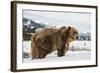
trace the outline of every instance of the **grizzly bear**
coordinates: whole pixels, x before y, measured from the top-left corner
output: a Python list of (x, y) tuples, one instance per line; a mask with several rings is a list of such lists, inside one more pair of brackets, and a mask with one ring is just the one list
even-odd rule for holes
[(63, 27), (57, 29), (55, 28), (49, 28), (41, 29), (43, 30), (36, 32), (33, 36), (32, 34), (31, 41), (31, 47), (32, 59), (39, 59), (44, 58), (50, 53), (57, 50), (57, 56), (60, 57), (65, 55), (68, 50), (69, 44), (71, 42), (77, 39), (78, 37), (78, 31), (73, 27), (69, 27), (71, 26), (67, 27), (63, 26)]

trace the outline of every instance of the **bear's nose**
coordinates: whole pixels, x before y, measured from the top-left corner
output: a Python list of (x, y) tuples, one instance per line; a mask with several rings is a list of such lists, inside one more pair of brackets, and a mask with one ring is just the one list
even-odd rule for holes
[(76, 39), (78, 40), (79, 38), (77, 35)]

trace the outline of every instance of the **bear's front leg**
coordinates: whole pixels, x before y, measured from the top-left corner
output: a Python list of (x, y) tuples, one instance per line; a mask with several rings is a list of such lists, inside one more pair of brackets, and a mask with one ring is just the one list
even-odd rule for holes
[(63, 45), (62, 48), (57, 50), (58, 51), (57, 56), (60, 57), (65, 56), (65, 55), (68, 50), (69, 45)]

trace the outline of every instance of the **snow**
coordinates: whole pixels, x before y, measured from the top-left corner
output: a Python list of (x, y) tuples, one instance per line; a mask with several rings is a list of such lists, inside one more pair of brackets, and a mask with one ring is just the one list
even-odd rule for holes
[(70, 48), (68, 48), (75, 51), (76, 50), (80, 51), (79, 50), (81, 51), (83, 50), (87, 51), (91, 50), (91, 41), (75, 41), (71, 43), (70, 44)]
[(61, 61), (72, 61), (83, 60), (87, 60), (91, 59), (91, 52), (89, 51), (79, 51), (81, 52), (77, 51), (73, 51), (75, 52), (69, 51), (68, 52), (65, 56), (61, 57), (57, 57), (56, 53), (55, 55), (53, 54), (49, 54), (46, 58), (42, 59), (33, 59), (33, 60), (30, 58), (23, 59), (23, 62), (27, 63), (25, 62), (31, 62), (29, 63), (34, 62), (40, 62), (38, 61), (44, 62), (48, 62)]
[[(71, 43), (69, 49), (69, 50), (66, 54), (65, 56), (61, 57), (57, 57), (57, 51), (53, 52), (54, 53), (49, 54), (43, 59), (33, 59), (32, 61), (31, 56), (31, 45), (30, 47), (31, 42), (29, 41), (24, 41), (23, 44), (23, 52), (25, 52), (29, 53), (29, 56), (31, 57), (27, 58), (23, 58), (23, 62), (25, 63), (30, 62), (28, 63), (35, 62), (41, 62), (39, 61), (43, 62), (47, 62), (50, 61), (48, 62), (59, 61), (72, 61), (83, 60), (87, 60), (91, 59), (91, 42), (89, 41), (76, 41)], [(71, 47), (74, 46), (73, 48)], [(84, 48), (85, 46), (85, 50)], [(74, 51), (73, 49), (74, 47)]]

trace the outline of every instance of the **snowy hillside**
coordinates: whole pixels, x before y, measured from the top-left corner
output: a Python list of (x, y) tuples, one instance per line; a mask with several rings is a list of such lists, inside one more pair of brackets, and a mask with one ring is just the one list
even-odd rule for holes
[[(56, 60), (60, 61), (64, 60), (68, 61), (73, 60), (87, 60), (91, 58), (91, 46), (90, 48), (91, 44), (90, 41), (76, 41), (72, 43), (71, 42), (69, 49), (69, 50), (66, 54), (65, 56), (61, 57), (57, 57), (57, 51), (54, 52), (46, 56), (46, 58), (42, 59), (41, 60), (41, 61), (45, 61), (44, 62), (49, 60), (50, 61), (56, 61)], [(31, 42), (29, 41), (24, 41), (23, 44), (23, 54), (27, 53), (25, 54), (29, 56), (24, 57), (26, 56), (23, 56), (23, 62), (34, 62), (32, 61), (36, 62), (40, 61), (40, 59), (37, 59), (31, 60), (31, 45), (30, 47)]]

